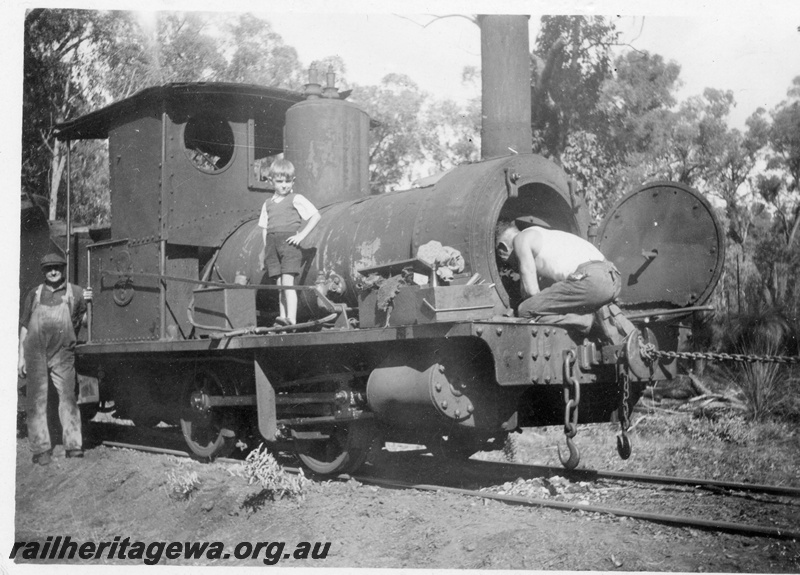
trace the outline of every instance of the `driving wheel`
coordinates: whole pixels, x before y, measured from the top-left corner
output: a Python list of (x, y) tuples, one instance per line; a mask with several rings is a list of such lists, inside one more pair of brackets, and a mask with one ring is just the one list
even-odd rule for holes
[(334, 425), (321, 431), (293, 431), (296, 452), (303, 464), (310, 470), (316, 473), (324, 475), (355, 472), (363, 465), (368, 455), (370, 447), (376, 436), (374, 426), (369, 423), (356, 421), (345, 424)]
[(214, 395), (227, 395), (220, 379), (210, 368), (200, 368), (184, 390), (182, 405), (183, 409), (180, 422), (183, 435), (190, 450), (200, 458), (212, 459), (229, 455), (235, 447), (236, 439), (234, 428), (234, 418), (229, 410), (213, 409), (208, 405), (208, 397)]

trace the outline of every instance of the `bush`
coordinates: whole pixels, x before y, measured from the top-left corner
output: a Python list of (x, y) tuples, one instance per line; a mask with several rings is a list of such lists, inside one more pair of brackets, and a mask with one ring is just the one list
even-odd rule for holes
[(266, 493), (273, 499), (279, 499), (285, 496), (289, 498), (303, 499), (305, 490), (308, 484), (308, 480), (301, 469), (297, 475), (290, 474), (284, 470), (261, 443), (258, 448), (250, 452), (239, 475), (247, 480), (249, 485), (258, 482)]
[[(793, 369), (784, 364), (760, 362), (739, 362), (730, 371), (731, 378), (742, 394), (750, 416), (755, 421), (764, 421), (769, 417), (775, 415), (789, 416), (798, 407), (796, 394), (798, 389), (797, 378)], [(763, 355), (772, 356), (779, 355), (780, 349), (775, 343), (763, 338), (756, 337), (750, 345), (742, 346), (740, 353), (747, 355)]]
[(199, 487), (200, 481), (196, 472), (185, 472), (180, 474), (176, 471), (167, 472), (167, 486), (168, 494), (171, 498), (184, 501), (189, 499), (192, 495)]

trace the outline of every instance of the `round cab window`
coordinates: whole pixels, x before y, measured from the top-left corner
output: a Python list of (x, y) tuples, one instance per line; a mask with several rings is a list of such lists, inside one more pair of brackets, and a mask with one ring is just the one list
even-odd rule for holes
[(221, 171), (229, 165), (234, 153), (234, 135), (229, 123), (219, 116), (204, 115), (194, 117), (188, 120), (184, 133), (184, 143), (187, 157), (200, 170), (209, 173), (215, 173)]

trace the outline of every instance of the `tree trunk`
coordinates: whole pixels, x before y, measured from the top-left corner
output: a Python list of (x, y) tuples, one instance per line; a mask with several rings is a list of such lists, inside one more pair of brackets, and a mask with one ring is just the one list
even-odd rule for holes
[(58, 193), (66, 159), (63, 153), (61, 142), (55, 138), (53, 148), (53, 156), (51, 164), (51, 174), (49, 212), (49, 220), (56, 220), (57, 204)]
[(800, 228), (800, 205), (794, 210), (794, 222), (790, 233), (788, 239), (787, 244), (787, 248), (791, 248)]

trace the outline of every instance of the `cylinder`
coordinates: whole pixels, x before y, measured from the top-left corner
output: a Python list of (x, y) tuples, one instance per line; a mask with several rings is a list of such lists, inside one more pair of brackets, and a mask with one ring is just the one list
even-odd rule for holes
[(517, 153), (526, 154), (532, 151), (530, 66), (528, 16), (522, 15), (480, 15), (479, 20), (481, 35), (482, 115), (481, 142), (481, 157), (485, 159)]
[(398, 348), (370, 373), (366, 389), (366, 396), (370, 409), (386, 421), (397, 427), (434, 430), (457, 426), (496, 433), (502, 430), (516, 409), (519, 391), (498, 386), (493, 371), (494, 362), (488, 349), (474, 341), (451, 339), (440, 343), (433, 350), (431, 346)]
[(304, 195), (319, 208), (337, 202), (352, 200), (369, 195), (368, 152), (368, 140), (369, 118), (358, 106), (337, 98), (320, 98), (303, 101), (293, 106), (287, 111), (284, 138), (285, 157), (294, 164), (296, 171), (295, 191)]
[[(346, 281), (344, 301), (355, 308), (358, 301), (359, 270), (415, 257), (419, 247), (433, 240), (458, 250), (465, 260), (467, 278), (477, 272), (486, 283), (495, 284), (498, 312), (510, 302), (497, 266), (495, 251), (495, 234), (498, 221), (533, 215), (546, 220), (552, 227), (575, 233), (579, 231), (577, 209), (572, 206), (565, 173), (553, 163), (541, 157), (528, 154), (508, 157), (462, 166), (448, 173), (433, 186), (389, 193), (331, 205), (321, 209), (321, 220), (304, 242), (304, 268), (298, 283), (314, 284), (320, 275), (338, 274)], [(217, 267), (226, 280), (233, 281), (237, 271), (248, 276), (250, 283), (261, 283), (263, 272), (258, 272), (258, 255), (262, 247), (260, 231), (256, 221), (250, 221), (239, 228), (226, 240), (217, 259)]]

